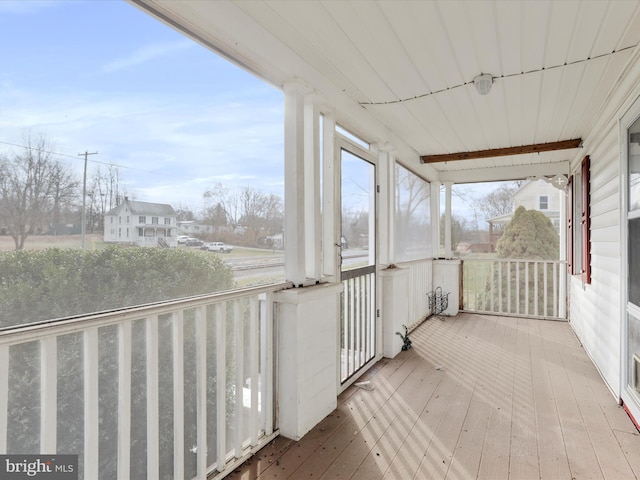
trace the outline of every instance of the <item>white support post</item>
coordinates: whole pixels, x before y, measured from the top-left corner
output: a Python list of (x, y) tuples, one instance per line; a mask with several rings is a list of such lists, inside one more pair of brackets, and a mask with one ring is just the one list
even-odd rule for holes
[(395, 263), (395, 227), (395, 186), (396, 180), (395, 157), (393, 153), (393, 146), (387, 144), (381, 146), (378, 159), (379, 183), (381, 191), (378, 195), (379, 227), (380, 245), (379, 260), (381, 265), (389, 265)]
[(55, 454), (57, 451), (56, 445), (57, 435), (56, 431), (57, 423), (57, 337), (53, 336), (41, 340), (40, 345), (41, 368), (40, 372), (41, 388), (41, 410), (40, 421), (41, 425), (40, 440), (40, 452), (43, 454)]
[(320, 281), (321, 275), (321, 233), (322, 229), (321, 214), (320, 165), (321, 161), (320, 148), (320, 111), (318, 107), (318, 99), (316, 95), (309, 95), (305, 96), (304, 125), (305, 138), (304, 147), (305, 156), (304, 177), (304, 212), (306, 221), (305, 226), (305, 277)]
[(323, 275), (331, 281), (339, 281), (340, 266), (339, 261), (339, 252), (341, 252), (341, 229), (339, 221), (340, 215), (339, 209), (338, 186), (340, 181), (338, 164), (340, 159), (336, 158), (335, 145), (335, 120), (332, 114), (324, 112), (322, 126), (323, 157), (322, 166), (322, 173), (323, 177), (322, 186), (323, 258)]
[[(559, 258), (561, 262), (565, 262), (567, 258), (567, 193), (563, 190), (559, 190), (559, 205), (560, 215), (559, 219), (560, 231), (560, 251)], [(566, 318), (567, 310), (567, 278), (568, 274), (566, 268), (559, 268), (559, 289), (558, 296), (559, 300), (558, 307), (559, 305), (558, 316), (561, 318)]]
[(285, 272), (286, 280), (297, 286), (304, 284), (306, 277), (306, 248), (307, 244), (305, 237), (307, 220), (305, 216), (305, 150), (304, 146), (305, 136), (304, 120), (305, 102), (304, 95), (310, 93), (308, 88), (300, 80), (285, 84), (284, 134), (285, 140), (284, 154), (285, 158), (285, 246)]
[(433, 249), (432, 256), (436, 258), (440, 257), (440, 187), (440, 183), (434, 181), (431, 185), (430, 193), (431, 199), (431, 210), (432, 228), (431, 230), (432, 236), (431, 240)]
[(452, 182), (445, 182), (445, 227), (445, 258), (449, 259), (452, 258), (452, 253), (451, 216), (452, 212), (451, 209), (452, 187)]

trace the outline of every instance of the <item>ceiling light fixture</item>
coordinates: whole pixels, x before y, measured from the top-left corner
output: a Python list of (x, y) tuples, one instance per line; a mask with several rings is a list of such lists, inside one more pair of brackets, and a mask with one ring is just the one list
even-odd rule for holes
[(491, 89), (493, 81), (493, 76), (490, 74), (481, 74), (476, 76), (473, 81), (476, 89), (480, 95), (484, 95), (488, 94)]

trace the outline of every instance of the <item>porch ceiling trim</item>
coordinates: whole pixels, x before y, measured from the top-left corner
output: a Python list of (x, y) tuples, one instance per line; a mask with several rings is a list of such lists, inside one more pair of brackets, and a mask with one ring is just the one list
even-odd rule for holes
[(541, 176), (569, 175), (570, 161), (566, 161), (540, 164), (523, 165), (500, 167), (490, 167), (445, 171), (439, 173), (439, 182), (468, 183), (517, 180), (532, 177)]
[(424, 155), (420, 157), (421, 164), (430, 163), (464, 160), (485, 158), (536, 153), (577, 148), (582, 143), (582, 139), (577, 139), (565, 140), (561, 141), (537, 144), (483, 150), (471, 152), (460, 152), (448, 154)]

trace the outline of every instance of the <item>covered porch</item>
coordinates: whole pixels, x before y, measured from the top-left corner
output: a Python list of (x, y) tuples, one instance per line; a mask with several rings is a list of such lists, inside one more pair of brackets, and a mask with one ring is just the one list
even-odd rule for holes
[(373, 391), (352, 386), (339, 396), (337, 408), (298, 442), (279, 437), (230, 475), (229, 479), (383, 479), (499, 479), (548, 478), (634, 479), (640, 477), (640, 436), (623, 409), (612, 402), (611, 395), (568, 323), (562, 322), (463, 313), (443, 320), (432, 318), (411, 333), (413, 348), (391, 359), (383, 359), (360, 380), (370, 382)]

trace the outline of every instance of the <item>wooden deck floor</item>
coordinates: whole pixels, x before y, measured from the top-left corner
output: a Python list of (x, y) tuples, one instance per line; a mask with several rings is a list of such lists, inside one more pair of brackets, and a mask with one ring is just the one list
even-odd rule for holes
[(461, 314), (443, 321), (430, 319), (412, 333), (413, 348), (392, 360), (382, 360), (364, 376), (376, 388), (371, 392), (353, 386), (340, 396), (338, 408), (299, 442), (278, 438), (231, 475), (231, 479), (449, 479), (602, 479), (619, 480), (640, 478), (640, 435), (622, 408), (618, 406), (567, 323), (480, 315)]

